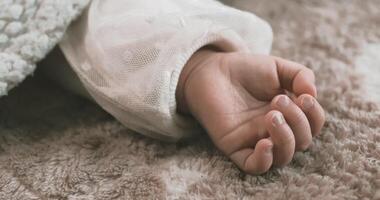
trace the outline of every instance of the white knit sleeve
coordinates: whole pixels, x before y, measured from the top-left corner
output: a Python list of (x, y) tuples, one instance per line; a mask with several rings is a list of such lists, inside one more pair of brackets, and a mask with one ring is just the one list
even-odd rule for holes
[(140, 133), (156, 138), (167, 140), (176, 140), (196, 134), (205, 132), (194, 119), (177, 114), (175, 92), (181, 70), (194, 52), (206, 45), (214, 45), (225, 51), (240, 51), (266, 54), (270, 51), (272, 39), (272, 31), (268, 24), (254, 15), (228, 7), (218, 2), (211, 0), (146, 0), (142, 1), (130, 0), (94, 0), (87, 12), (74, 24), (70, 27), (64, 39), (60, 45), (67, 59), (85, 87), (96, 102), (126, 126)]

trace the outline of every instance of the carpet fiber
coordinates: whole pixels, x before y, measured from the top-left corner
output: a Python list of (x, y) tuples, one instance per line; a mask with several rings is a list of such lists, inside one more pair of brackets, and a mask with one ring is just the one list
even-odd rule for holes
[[(280, 169), (274, 169), (262, 176), (250, 176), (239, 171), (232, 163), (216, 150), (208, 138), (204, 136), (175, 144), (164, 143), (144, 137), (125, 128), (94, 104), (64, 91), (39, 76), (39, 72), (11, 92), (7, 97), (0, 99), (0, 199), (301, 199), (380, 199), (380, 110), (379, 89), (374, 88), (379, 80), (367, 81), (371, 77), (379, 77), (371, 74), (379, 71), (380, 66), (376, 61), (380, 56), (376, 46), (380, 43), (380, 2), (376, 0), (335, 0), (296, 0), (288, 1), (237, 0), (228, 2), (241, 9), (253, 11), (271, 23), (275, 33), (273, 54), (303, 63), (315, 71), (319, 93), (318, 99), (326, 110), (327, 120), (321, 136), (315, 139), (313, 145), (308, 151), (296, 154), (290, 165)], [(367, 95), (374, 92), (378, 95)]]

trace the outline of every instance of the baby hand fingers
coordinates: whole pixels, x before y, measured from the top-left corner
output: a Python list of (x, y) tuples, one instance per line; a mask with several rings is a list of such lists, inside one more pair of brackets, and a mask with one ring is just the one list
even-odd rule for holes
[(247, 148), (237, 151), (230, 155), (230, 159), (236, 164), (237, 164), (240, 169), (247, 173), (257, 175), (264, 173), (268, 171), (272, 165), (273, 161), (273, 152), (272, 154), (273, 145), (272, 141), (268, 139), (261, 139), (256, 145), (254, 149), (252, 148)]
[(295, 101), (295, 102), (302, 110), (305, 114), (309, 121), (310, 127), (311, 127), (312, 135), (315, 136), (319, 134), (325, 122), (325, 115), (324, 111), (322, 107), (315, 98), (310, 95), (306, 94), (303, 94), (298, 97)]

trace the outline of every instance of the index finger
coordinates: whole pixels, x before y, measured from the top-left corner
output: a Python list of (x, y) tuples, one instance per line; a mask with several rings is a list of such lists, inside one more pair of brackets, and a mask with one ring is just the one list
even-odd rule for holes
[(314, 97), (318, 96), (315, 84), (315, 76), (312, 70), (301, 64), (273, 56), (276, 63), (278, 76), (282, 87), (287, 90), (294, 93), (297, 96), (304, 94), (308, 94)]

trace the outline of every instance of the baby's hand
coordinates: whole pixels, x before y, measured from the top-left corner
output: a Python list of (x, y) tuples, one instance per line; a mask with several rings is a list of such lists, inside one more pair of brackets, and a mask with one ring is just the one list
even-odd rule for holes
[[(285, 60), (277, 57), (261, 55), (252, 55), (241, 53), (223, 53), (205, 49), (197, 52), (186, 65), (181, 75), (177, 91), (178, 110), (183, 113), (191, 114), (200, 122), (207, 131), (215, 145), (246, 173), (260, 174), (269, 170), (271, 166), (284, 166), (291, 161), (295, 151), (306, 150), (312, 142), (312, 136), (318, 135), (325, 121), (324, 111), (315, 98), (317, 94), (314, 82), (315, 77), (311, 70), (300, 64)], [(295, 95), (293, 100), (287, 96), (285, 90)]]

